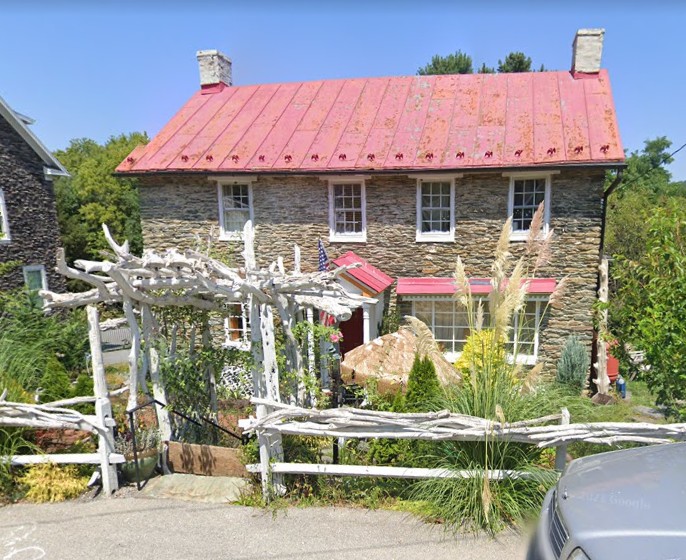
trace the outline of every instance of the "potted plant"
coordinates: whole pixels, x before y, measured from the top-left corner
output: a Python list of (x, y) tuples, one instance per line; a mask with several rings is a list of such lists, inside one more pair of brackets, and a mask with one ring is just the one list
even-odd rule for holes
[[(162, 447), (159, 430), (155, 428), (137, 428), (135, 434), (135, 445), (136, 453), (134, 457), (134, 438), (130, 431), (117, 436), (115, 440), (115, 452), (123, 454), (126, 460), (121, 466), (121, 471), (124, 479), (129, 482), (142, 482), (151, 477), (158, 463)], [(136, 469), (136, 457), (137, 459), (138, 469)]]

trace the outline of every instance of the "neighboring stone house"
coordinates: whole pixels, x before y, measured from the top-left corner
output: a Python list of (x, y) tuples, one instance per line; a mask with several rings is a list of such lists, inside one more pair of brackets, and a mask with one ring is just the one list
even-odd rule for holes
[(56, 177), (68, 175), (67, 171), (34, 134), (29, 128), (33, 120), (15, 111), (0, 97), (0, 263), (17, 262), (18, 266), (12, 268), (0, 277), (0, 290), (14, 289), (25, 285), (32, 290), (45, 289), (60, 291), (64, 289), (64, 278), (55, 271), (57, 249), (59, 245), (59, 232), (52, 180)]
[[(625, 167), (607, 71), (599, 69), (604, 30), (580, 30), (574, 42), (573, 70), (515, 74), (424, 76), (335, 80), (233, 87), (230, 60), (217, 51), (199, 51), (201, 87), (148, 145), (135, 149), (116, 171), (139, 177), (144, 240), (146, 247), (190, 246), (213, 230), (219, 236), (213, 247), (239, 260), (242, 225), (251, 218), (256, 226), (256, 251), (262, 265), (293, 254), (293, 244), (300, 245), (304, 262), (317, 269), (317, 240), (323, 239), (330, 257), (364, 262), (344, 278), (351, 290), (380, 298), (378, 305), (368, 305), (343, 329), (358, 333), (357, 342), (375, 337), (388, 307), (423, 318), (452, 359), (460, 352), (468, 333), (466, 317), (453, 298), (454, 286), (451, 277), (458, 254), (465, 262), (476, 293), (488, 293), (487, 280), (497, 240), (507, 216), (513, 216), (514, 254), (521, 253), (534, 209), (544, 201), (546, 229), (555, 228), (552, 259), (531, 284), (524, 328), (515, 330), (526, 362), (554, 363), (567, 336), (574, 331), (590, 344), (593, 334), (592, 315), (603, 226), (604, 182), (606, 170)], [(560, 305), (549, 310), (545, 322), (540, 320), (550, 294), (564, 277), (569, 281)]]

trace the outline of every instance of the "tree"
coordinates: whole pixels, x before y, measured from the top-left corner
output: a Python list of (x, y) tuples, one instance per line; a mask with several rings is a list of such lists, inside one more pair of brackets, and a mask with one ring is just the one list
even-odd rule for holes
[(137, 184), (135, 179), (112, 177), (116, 166), (138, 145), (148, 143), (148, 136), (143, 133), (133, 133), (128, 135), (113, 136), (103, 145), (86, 138), (72, 140), (68, 148), (62, 151), (57, 151), (56, 155), (70, 173), (71, 177), (58, 179), (55, 183), (55, 190), (58, 218), (62, 241), (69, 261), (82, 258), (88, 259), (99, 256), (100, 250), (107, 248), (101, 227), (101, 223), (106, 223), (116, 239), (129, 239), (132, 252), (139, 254), (142, 250), (142, 239)]
[[(664, 166), (672, 161), (668, 151), (672, 143), (665, 136), (650, 140), (646, 140), (642, 151), (633, 151), (626, 160), (627, 166), (624, 172), (622, 181), (608, 202), (606, 238), (605, 251), (612, 256), (617, 255), (636, 260), (645, 252), (648, 220), (655, 207), (661, 207), (674, 195), (684, 191), (678, 188), (678, 184), (670, 184), (671, 176)], [(605, 187), (608, 188), (615, 176), (608, 175)]]
[(465, 74), (473, 74), (473, 67), (472, 58), (468, 55), (459, 50), (454, 53), (446, 56), (433, 55), (431, 62), (417, 70), (418, 75)]
[[(417, 74), (420, 75), (453, 74), (470, 74), (474, 73), (472, 57), (459, 50), (454, 53), (446, 56), (434, 55), (430, 63), (418, 69)], [(504, 61), (499, 61), (497, 71), (501, 73), (524, 72), (530, 72), (532, 65), (532, 59), (521, 52), (511, 52), (506, 56)], [(495, 73), (496, 69), (483, 63), (478, 69), (478, 73), (483, 74), (488, 74)], [(546, 70), (542, 64), (540, 72)]]
[(504, 61), (499, 60), (498, 65), (498, 72), (502, 73), (531, 72), (532, 61), (531, 58), (526, 56), (524, 53), (518, 51), (509, 53), (505, 58)]
[(651, 367), (641, 373), (655, 395), (657, 403), (665, 405), (672, 416), (683, 420), (686, 416), (686, 298), (686, 208), (681, 197), (673, 197), (661, 207), (654, 208), (651, 216), (647, 219), (645, 251), (635, 260), (621, 255), (617, 256), (614, 271), (618, 281), (617, 296), (611, 303), (610, 311), (614, 332), (622, 342), (631, 344), (634, 348), (645, 352), (645, 360)]

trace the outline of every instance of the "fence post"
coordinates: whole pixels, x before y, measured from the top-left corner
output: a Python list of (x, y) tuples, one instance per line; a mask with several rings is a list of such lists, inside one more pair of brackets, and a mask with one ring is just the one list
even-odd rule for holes
[[(559, 472), (563, 471), (566, 465), (567, 448), (567, 444), (566, 443), (558, 445), (556, 449), (555, 464), (555, 470)], [(562, 408), (561, 412), (561, 416), (560, 425), (570, 425), (570, 414), (567, 408)]]
[(118, 489), (118, 483), (116, 466), (110, 463), (110, 454), (114, 452), (114, 440), (112, 428), (113, 422), (111, 404), (109, 399), (101, 346), (101, 337), (98, 310), (94, 305), (87, 305), (86, 310), (89, 328), (89, 339), (93, 376), (95, 401), (95, 411), (98, 424), (104, 429), (105, 433), (99, 433), (98, 453), (100, 454), (100, 462), (104, 496), (111, 496), (112, 492)]

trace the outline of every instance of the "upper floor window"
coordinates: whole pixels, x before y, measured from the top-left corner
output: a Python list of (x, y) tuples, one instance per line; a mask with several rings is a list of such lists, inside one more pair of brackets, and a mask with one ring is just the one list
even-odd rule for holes
[(6, 242), (10, 240), (9, 228), (8, 223), (7, 214), (4, 196), (3, 192), (0, 188), (0, 242)]
[(45, 268), (43, 265), (32, 265), (23, 267), (23, 273), (26, 287), (29, 292), (32, 302), (38, 306), (43, 306), (43, 300), (39, 293), (40, 290), (47, 290), (47, 280)]
[(219, 210), (220, 239), (237, 239), (241, 238), (245, 224), (249, 220), (253, 220), (252, 186), (250, 180), (237, 180), (220, 180), (218, 184)]
[(366, 242), (366, 205), (364, 179), (353, 179), (329, 180), (329, 213), (330, 241)]
[(512, 238), (516, 240), (524, 240), (528, 235), (534, 215), (540, 204), (544, 203), (544, 213), (542, 231), (545, 235), (549, 228), (551, 179), (549, 174), (543, 175), (521, 175), (515, 174), (510, 177), (509, 208), (509, 214), (512, 218)]
[(417, 208), (416, 241), (453, 241), (455, 228), (454, 195), (455, 187), (453, 179), (425, 179), (419, 178), (417, 184)]

